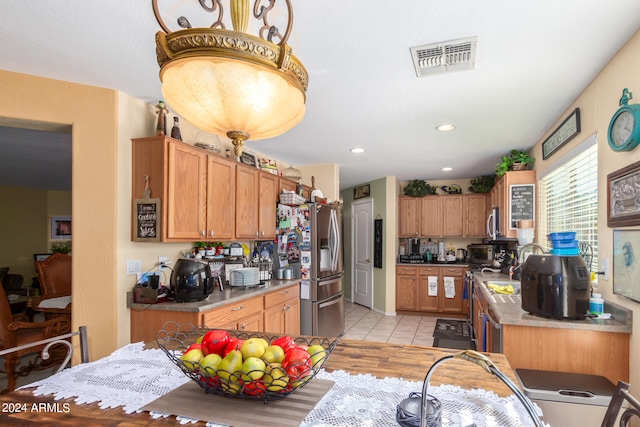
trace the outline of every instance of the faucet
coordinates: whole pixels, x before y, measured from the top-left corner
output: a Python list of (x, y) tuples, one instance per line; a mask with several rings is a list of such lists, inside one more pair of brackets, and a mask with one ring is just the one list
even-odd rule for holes
[(518, 264), (519, 263), (521, 266), (523, 262), (524, 254), (528, 248), (534, 248), (538, 250), (542, 253), (546, 253), (546, 249), (541, 245), (537, 243), (528, 243), (524, 245), (523, 245), (520, 251)]

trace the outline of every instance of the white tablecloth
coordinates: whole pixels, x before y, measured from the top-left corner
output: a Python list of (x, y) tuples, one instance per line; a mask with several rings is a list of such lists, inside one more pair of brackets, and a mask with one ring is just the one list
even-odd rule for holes
[[(144, 350), (142, 342), (125, 346), (109, 356), (94, 362), (74, 366), (46, 379), (24, 387), (36, 387), (33, 393), (38, 396), (54, 394), (56, 399), (75, 398), (76, 404), (98, 403), (101, 408), (111, 408), (122, 406), (126, 413), (140, 412), (140, 408), (180, 386), (190, 380), (169, 360), (162, 350), (154, 349)], [(326, 372), (321, 370), (316, 377), (337, 382), (305, 419), (302, 426), (354, 426), (365, 425), (374, 427), (398, 426), (395, 417), (397, 404), (408, 396), (410, 392), (421, 391), (422, 383), (393, 378), (378, 379), (370, 375), (352, 375), (343, 371)], [(528, 426), (533, 425), (524, 408), (515, 396), (501, 398), (492, 392), (480, 389), (468, 390), (449, 385), (428, 388), (428, 393), (440, 400), (443, 406), (442, 415), (442, 426), (465, 426), (474, 423), (477, 427), (512, 426)], [(180, 417), (179, 422), (186, 423), (199, 421)], [(164, 417), (172, 414), (152, 414), (153, 417)], [(219, 424), (207, 423), (212, 427)], [(208, 397), (203, 392), (203, 400)]]

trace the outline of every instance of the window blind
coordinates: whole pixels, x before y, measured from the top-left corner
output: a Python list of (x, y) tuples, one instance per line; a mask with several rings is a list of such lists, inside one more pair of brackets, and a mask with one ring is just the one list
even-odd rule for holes
[(596, 271), (598, 266), (597, 217), (598, 184), (597, 169), (597, 144), (590, 147), (555, 169), (540, 180), (538, 223), (539, 236), (538, 241), (546, 247), (550, 247), (551, 243), (547, 241), (547, 234), (554, 232), (576, 232), (576, 239), (580, 242), (591, 246), (593, 253), (584, 259), (591, 271)]

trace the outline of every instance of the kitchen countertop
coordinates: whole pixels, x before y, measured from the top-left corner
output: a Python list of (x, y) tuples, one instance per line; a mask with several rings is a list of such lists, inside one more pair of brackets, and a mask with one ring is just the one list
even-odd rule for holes
[(442, 262), (432, 261), (430, 262), (413, 263), (405, 262), (397, 262), (397, 266), (421, 266), (442, 267), (468, 267), (470, 263), (464, 262)]
[(266, 281), (264, 286), (250, 287), (248, 288), (225, 286), (222, 292), (217, 289), (204, 300), (193, 302), (165, 302), (154, 304), (133, 303), (133, 292), (127, 292), (127, 308), (142, 310), (176, 311), (183, 312), (205, 312), (215, 308), (223, 306), (274, 291), (278, 289), (301, 283), (299, 278), (290, 280), (274, 280)]
[(581, 320), (558, 320), (530, 314), (521, 308), (521, 295), (502, 295), (493, 293), (485, 286), (492, 281), (510, 281), (509, 276), (502, 273), (478, 272), (474, 273), (475, 281), (479, 284), (479, 288), (490, 305), (492, 310), (492, 315), (498, 323), (505, 325), (527, 326), (608, 332), (631, 333), (633, 324), (632, 311), (616, 304), (605, 300), (604, 311), (613, 315), (610, 320), (588, 318)]

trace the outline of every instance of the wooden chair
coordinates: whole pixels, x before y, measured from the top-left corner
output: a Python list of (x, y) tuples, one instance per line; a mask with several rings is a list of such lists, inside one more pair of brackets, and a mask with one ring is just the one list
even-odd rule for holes
[[(619, 381), (616, 388), (602, 422), (601, 427), (614, 427), (617, 418), (621, 410), (624, 409), (621, 416), (619, 426), (622, 427), (628, 427), (631, 417), (635, 416), (640, 420), (640, 402), (632, 396), (629, 392), (630, 385), (622, 381)], [(622, 406), (625, 402), (631, 405), (627, 408), (622, 408)]]
[(26, 366), (21, 367), (19, 371), (16, 370), (22, 356), (29, 354), (36, 354), (43, 350), (44, 345), (28, 347), (30, 344), (69, 332), (70, 326), (68, 318), (64, 317), (58, 317), (42, 322), (31, 322), (24, 314), (12, 315), (8, 300), (2, 286), (0, 286), (0, 337), (3, 350), (11, 349), (13, 350), (4, 355), (5, 359), (4, 364), (8, 382), (7, 388), (0, 393), (4, 394), (13, 391), (16, 385), (17, 375), (26, 375), (33, 370), (43, 369), (51, 365), (59, 358), (52, 360), (48, 363), (40, 364), (38, 356)]
[(46, 259), (41, 261), (35, 260), (34, 262), (37, 272), (40, 285), (41, 296), (32, 298), (27, 305), (36, 311), (44, 312), (46, 321), (56, 317), (65, 317), (70, 325), (71, 321), (71, 306), (60, 309), (45, 309), (39, 308), (40, 302), (45, 299), (54, 298), (71, 295), (72, 283), (72, 256), (62, 253), (54, 253)]
[(72, 273), (72, 260), (71, 256), (63, 253), (54, 253), (46, 259), (42, 261), (34, 261), (38, 276), (41, 288), (41, 294), (46, 298), (52, 295), (60, 296), (61, 295), (71, 295)]

